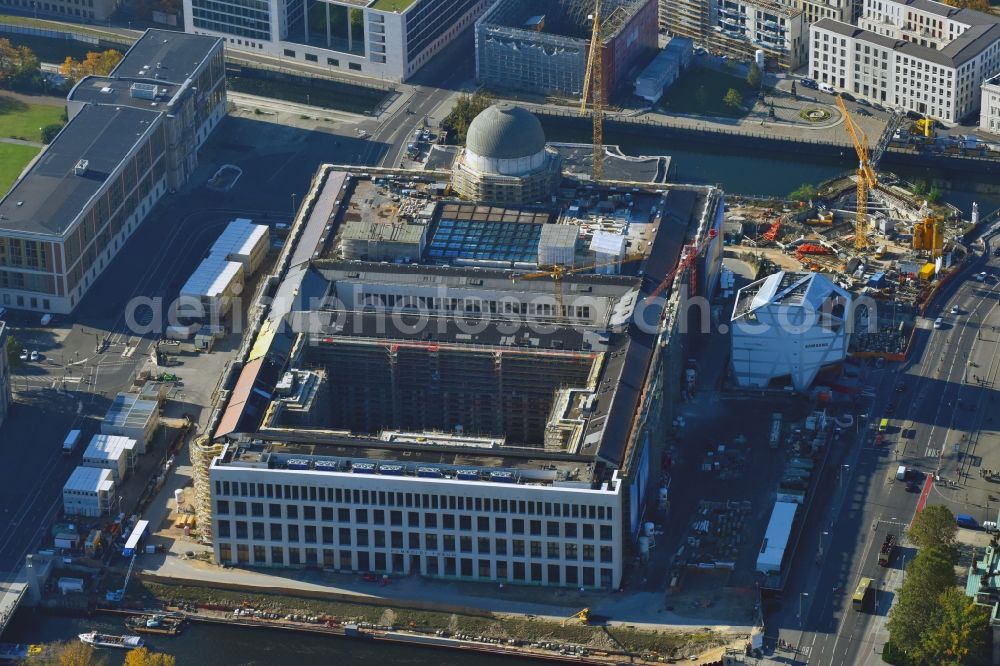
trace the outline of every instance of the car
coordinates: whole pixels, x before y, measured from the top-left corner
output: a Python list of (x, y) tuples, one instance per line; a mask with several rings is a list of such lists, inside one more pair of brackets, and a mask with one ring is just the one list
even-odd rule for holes
[(880, 104), (876, 102), (872, 102), (871, 106), (878, 111), (884, 112), (887, 109)]
[(29, 358), (29, 351), (26, 349), (22, 349), (22, 351), (19, 358), (23, 361), (27, 361)]
[(365, 582), (376, 582), (379, 580), (378, 576), (374, 573), (369, 573), (362, 574), (362, 580)]
[(819, 83), (818, 88), (819, 90), (828, 94), (836, 94), (836, 90), (832, 85), (824, 83)]
[(985, 282), (988, 276), (988, 274), (986, 271), (982, 271), (975, 276), (975, 280), (979, 282)]
[(869, 111), (863, 108), (858, 108), (860, 109), (856, 109), (856, 114), (860, 116), (871, 117), (874, 115)]
[(872, 106), (871, 102), (863, 98), (859, 98), (856, 100), (859, 105), (866, 106)]
[(840, 97), (847, 101), (856, 101), (856, 98), (854, 96), (847, 92), (840, 92)]
[(953, 305), (950, 310), (950, 314), (955, 315), (960, 314), (960, 310), (959, 306), (955, 305)]
[(934, 320), (933, 327), (935, 329), (940, 329), (944, 326), (944, 322), (942, 317), (939, 317)]
[(911, 111), (906, 111), (905, 115), (907, 119), (914, 120), (919, 120), (923, 118), (922, 115), (914, 111), (910, 110)]
[(915, 481), (909, 480), (906, 484), (906, 492), (919, 492), (920, 489), (918, 485)]
[(39, 360), (40, 359), (40, 355), (38, 351), (37, 350), (33, 350), (30, 354), (30, 360), (34, 362)]
[(984, 531), (991, 534), (998, 532), (998, 526), (996, 521), (985, 521), (981, 524)]
[(707, 55), (707, 52), (708, 53), (706, 49), (702, 47), (697, 47), (693, 50), (695, 54), (700, 56)]
[(801, 85), (809, 88), (813, 88), (817, 87), (817, 83), (815, 80), (808, 78), (803, 78), (800, 82)]

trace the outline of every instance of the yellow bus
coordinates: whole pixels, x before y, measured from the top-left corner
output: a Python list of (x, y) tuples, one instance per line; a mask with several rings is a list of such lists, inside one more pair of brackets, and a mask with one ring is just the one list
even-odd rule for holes
[(883, 433), (887, 431), (889, 424), (889, 418), (882, 418), (879, 424), (878, 431), (879, 432)]
[(861, 579), (853, 596), (852, 603), (853, 609), (856, 611), (862, 611), (866, 602), (867, 597), (871, 587), (872, 579), (866, 577)]

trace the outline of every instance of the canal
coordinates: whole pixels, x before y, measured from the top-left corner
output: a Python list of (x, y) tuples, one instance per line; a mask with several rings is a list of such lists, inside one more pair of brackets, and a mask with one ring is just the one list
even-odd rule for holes
[[(857, 159), (853, 151), (845, 147), (842, 158), (810, 154), (807, 149), (795, 154), (736, 148), (686, 140), (666, 139), (620, 131), (605, 131), (605, 143), (617, 146), (627, 155), (666, 155), (672, 158), (669, 181), (680, 183), (716, 184), (728, 193), (747, 195), (784, 196), (804, 183), (816, 184), (846, 173), (856, 167)], [(968, 173), (952, 173), (929, 167), (922, 168), (895, 169), (894, 173), (905, 181), (934, 183), (941, 189), (945, 200), (960, 209), (968, 219), (973, 202), (978, 202), (981, 215), (1000, 208), (1000, 185), (995, 176), (978, 177)], [(547, 139), (556, 142), (590, 142), (590, 135), (546, 120), (544, 124)]]
[[(178, 637), (144, 636), (151, 650), (169, 653), (176, 657), (178, 666), (272, 666), (286, 664), (286, 660), (294, 661), (288, 666), (337, 665), (376, 665), (390, 663), (394, 666), (543, 666), (549, 662), (468, 653), (417, 646), (400, 646), (389, 644), (376, 644), (354, 639), (305, 635), (269, 629), (192, 624)], [(121, 617), (100, 615), (89, 618), (75, 618), (19, 611), (3, 636), (3, 642), (49, 642), (74, 640), (78, 634), (90, 631), (118, 634), (128, 633)], [(101, 650), (109, 659), (108, 666), (118, 666), (124, 662), (124, 651)]]

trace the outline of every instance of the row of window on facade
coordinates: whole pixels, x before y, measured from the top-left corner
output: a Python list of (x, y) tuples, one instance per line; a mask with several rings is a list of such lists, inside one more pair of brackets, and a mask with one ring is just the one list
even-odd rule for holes
[(402, 553), (393, 553), (307, 548), (302, 549), (260, 545), (221, 543), (219, 547), (220, 560), (229, 563), (263, 566), (295, 566), (322, 567), (348, 571), (406, 572), (408, 561), (412, 568), (427, 576), (473, 578), (529, 583), (546, 583), (554, 585), (575, 585), (610, 587), (613, 579), (612, 568), (574, 565), (515, 561), (432, 555), (406, 555)]
[[(510, 514), (539, 515), (569, 518), (586, 518), (600, 520), (614, 520), (613, 508), (601, 505), (533, 500), (521, 500), (421, 493), (360, 489), (348, 489), (274, 483), (225, 481), (215, 480), (215, 494), (219, 496), (267, 498), (345, 504), (385, 506), (407, 508), (442, 509)], [(248, 508), (253, 516), (264, 516), (264, 503), (236, 501), (234, 505), (234, 515), (245, 515)], [(280, 512), (281, 503), (269, 503), (268, 508), (273, 517), (274, 512)], [(297, 512), (297, 508), (292, 505), (286, 505), (286, 518), (291, 516), (287, 511)], [(305, 510), (314, 514), (316, 507), (306, 505)], [(219, 500), (224, 508), (229, 506), (226, 500)]]
[(490, 554), (519, 557), (593, 561), (599, 556), (601, 562), (613, 563), (613, 546), (584, 543), (498, 538), (494, 537), (428, 533), (342, 528), (322, 526), (273, 523), (269, 524), (255, 522), (216, 520), (214, 535), (221, 539), (251, 540), (255, 542), (267, 541), (284, 544), (295, 543), (318, 544), (348, 548), (404, 548), (451, 553)]

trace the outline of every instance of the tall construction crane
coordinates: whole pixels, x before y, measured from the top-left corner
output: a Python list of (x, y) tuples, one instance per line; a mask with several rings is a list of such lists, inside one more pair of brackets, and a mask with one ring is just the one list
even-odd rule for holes
[(591, 98), (593, 131), (592, 141), (593, 147), (592, 169), (591, 173), (593, 181), (600, 181), (603, 177), (603, 160), (604, 156), (603, 139), (604, 95), (602, 76), (601, 5), (601, 0), (595, 0), (590, 47), (581, 100), (580, 112), (582, 116), (586, 111), (588, 96)]
[(869, 159), (867, 137), (863, 130), (856, 126), (841, 96), (837, 95), (836, 100), (844, 119), (846, 128), (850, 135), (859, 159), (859, 165), (857, 171), (857, 196), (855, 230), (855, 249), (861, 250), (867, 247), (867, 206), (868, 192), (878, 187), (877, 177)]
[(562, 287), (562, 278), (566, 275), (592, 271), (602, 267), (622, 264), (644, 259), (646, 255), (640, 252), (625, 254), (621, 259), (611, 262), (595, 263), (573, 268), (568, 268), (558, 264), (540, 270), (519, 275), (514, 279), (530, 279), (549, 278), (553, 280), (556, 308), (555, 317), (560, 323), (564, 321), (565, 317), (564, 303)]
[[(655, 300), (671, 283), (677, 275), (687, 270), (701, 253), (718, 234), (715, 228), (709, 230), (708, 234), (697, 245), (693, 244), (687, 245), (680, 260), (673, 270), (669, 272), (655, 289), (646, 298), (647, 301)], [(692, 280), (689, 284), (689, 294), (696, 291), (696, 284)]]

